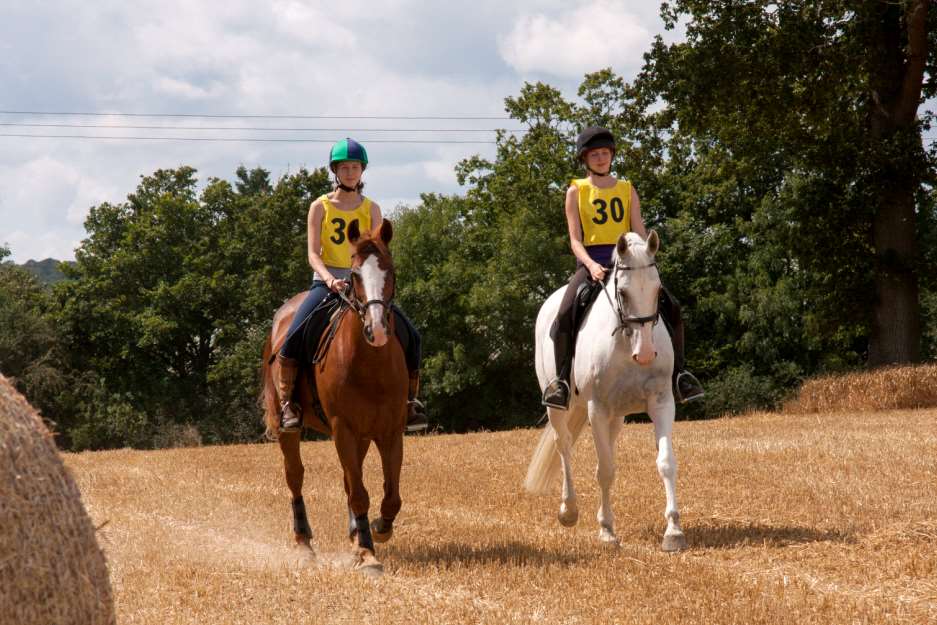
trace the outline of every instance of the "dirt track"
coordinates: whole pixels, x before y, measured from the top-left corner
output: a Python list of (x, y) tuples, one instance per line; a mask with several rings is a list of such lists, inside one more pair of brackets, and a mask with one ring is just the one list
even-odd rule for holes
[[(576, 447), (576, 474), (582, 515), (578, 526), (566, 530), (556, 522), (559, 484), (553, 497), (532, 497), (520, 489), (538, 430), (407, 438), (402, 489), (404, 504), (392, 543), (378, 549), (386, 574), (376, 581), (348, 570), (345, 560), (346, 505), (332, 443), (304, 443), (307, 506), (316, 538), (317, 558), (290, 548), (290, 512), (279, 450), (273, 444), (144, 452), (122, 451), (65, 455), (89, 510), (110, 563), (119, 623), (663, 623), (933, 623), (937, 615), (937, 410), (861, 414), (761, 415), (675, 425), (675, 447), (679, 463), (678, 494), (690, 550), (674, 556), (660, 552), (664, 501), (650, 425), (626, 425), (617, 445), (618, 470), (614, 497), (620, 548), (608, 549), (597, 542), (595, 458), (588, 429)], [(377, 455), (373, 449), (366, 466), (373, 511), (381, 492)]]

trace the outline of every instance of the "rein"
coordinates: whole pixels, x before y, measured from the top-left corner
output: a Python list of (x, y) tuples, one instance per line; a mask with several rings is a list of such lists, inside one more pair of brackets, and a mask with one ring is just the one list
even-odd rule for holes
[[(374, 299), (363, 302), (359, 299), (353, 285), (349, 279), (345, 289), (335, 293), (342, 303), (336, 311), (332, 314), (330, 323), (326, 334), (319, 344), (312, 361), (314, 366), (326, 358), (329, 347), (337, 332), (342, 318), (347, 310), (352, 310), (358, 317), (362, 324), (365, 337), (369, 342), (371, 338), (366, 321), (367, 308), (372, 304), (378, 304), (382, 306), (383, 311), (382, 315), (385, 327), (389, 327), (390, 308), (395, 296), (395, 291), (386, 301), (382, 299)], [(352, 278), (356, 276), (361, 280), (361, 273), (359, 267), (354, 267), (351, 271)]]
[(624, 309), (625, 308), (621, 293), (618, 288), (618, 270), (632, 271), (651, 268), (657, 266), (656, 262), (651, 263), (643, 266), (634, 267), (623, 264), (617, 260), (615, 266), (614, 285), (615, 295), (618, 306), (616, 307), (603, 284), (603, 290), (612, 308), (615, 312), (618, 319), (618, 325), (612, 332), (612, 336), (623, 330), (628, 337), (633, 334), (632, 324), (643, 325), (649, 323), (656, 325), (659, 321), (660, 316), (659, 309), (659, 297), (654, 314), (641, 317), (629, 316), (625, 316)]

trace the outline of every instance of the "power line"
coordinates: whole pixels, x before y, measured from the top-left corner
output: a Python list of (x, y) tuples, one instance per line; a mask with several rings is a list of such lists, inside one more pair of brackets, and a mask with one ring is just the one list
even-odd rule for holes
[[(163, 137), (129, 136), (75, 135), (52, 134), (0, 133), (0, 137), (33, 138), (54, 138), (77, 139), (106, 140), (157, 141), (221, 142), (290, 143), (318, 143), (331, 144), (334, 140), (328, 139), (287, 139), (265, 138), (230, 138), (208, 137)], [(368, 143), (409, 144), (486, 144), (495, 145), (496, 141), (464, 140), (420, 140), (398, 139), (361, 139)]]
[(57, 112), (45, 111), (12, 111), (0, 110), (0, 115), (68, 116), (133, 117), (162, 118), (213, 118), (236, 119), (350, 119), (359, 120), (363, 119), (384, 120), (507, 120), (511, 117), (477, 116), (393, 116), (359, 115), (302, 115), (292, 114), (288, 115), (270, 114), (201, 114), (167, 113), (86, 112), (64, 111)]
[(495, 128), (477, 129), (413, 128), (328, 128), (292, 127), (222, 126), (204, 126), (130, 125), (73, 124), (61, 123), (36, 123), (0, 122), (0, 127), (51, 128), (83, 128), (106, 129), (161, 130), (177, 130), (222, 131), (228, 130), (243, 131), (279, 131), (302, 132), (427, 132), (490, 133), (499, 131), (522, 133), (527, 133), (528, 129), (501, 129)]

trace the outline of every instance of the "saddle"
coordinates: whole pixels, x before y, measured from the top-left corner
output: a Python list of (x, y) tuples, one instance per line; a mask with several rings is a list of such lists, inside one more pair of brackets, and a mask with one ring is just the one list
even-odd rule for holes
[[(588, 280), (579, 285), (576, 295), (575, 303), (571, 312), (572, 318), (572, 345), (575, 346), (575, 341), (584, 318), (587, 312), (595, 300), (605, 287), (604, 282)], [(551, 338), (556, 342), (559, 322), (558, 318), (553, 321), (550, 332)]]
[(329, 424), (319, 399), (315, 379), (314, 369), (316, 364), (323, 359), (336, 332), (343, 313), (348, 308), (336, 293), (330, 293), (313, 311), (309, 316), (302, 327), (303, 339), (303, 353), (300, 366), (301, 374), (307, 378), (312, 395), (312, 409), (320, 421), (328, 428)]

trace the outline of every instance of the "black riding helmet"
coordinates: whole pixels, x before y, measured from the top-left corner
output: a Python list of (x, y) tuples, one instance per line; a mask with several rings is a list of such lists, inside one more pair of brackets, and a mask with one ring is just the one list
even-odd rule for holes
[[(577, 139), (576, 146), (577, 154), (580, 161), (584, 163), (584, 158), (586, 151), (599, 148), (609, 148), (614, 156), (616, 150), (616, 146), (614, 137), (610, 131), (603, 127), (587, 127), (579, 135)], [(601, 174), (592, 170), (587, 165), (586, 168), (592, 173), (600, 176), (609, 174)]]

